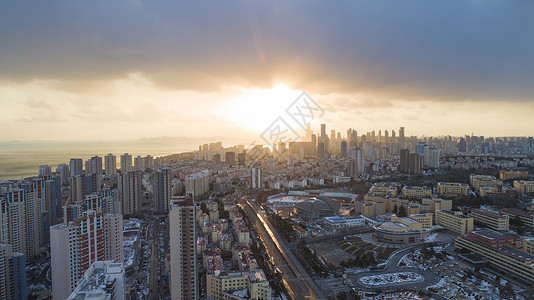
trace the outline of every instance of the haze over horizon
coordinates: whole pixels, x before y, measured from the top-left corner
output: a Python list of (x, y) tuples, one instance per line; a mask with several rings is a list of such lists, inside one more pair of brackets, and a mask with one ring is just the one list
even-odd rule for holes
[(334, 4), (320, 1), (235, 1), (75, 1), (62, 0), (51, 3), (22, 1), (6, 3), (0, 13), (0, 124), (0, 141), (137, 139), (162, 136), (207, 137), (219, 136), (253, 141), (304, 91), (310, 94), (325, 111), (324, 117), (312, 126), (318, 132), (318, 123), (328, 123), (328, 128), (343, 132), (351, 126), (361, 134), (371, 130), (396, 130), (404, 125), (407, 135), (438, 135), (531, 136), (534, 110), (534, 17), (534, 3), (527, 1), (506, 2), (500, 1), (339, 1)]

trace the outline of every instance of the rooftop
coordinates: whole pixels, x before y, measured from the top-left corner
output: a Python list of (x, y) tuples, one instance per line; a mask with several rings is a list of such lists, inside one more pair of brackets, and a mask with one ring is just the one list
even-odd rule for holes
[(515, 235), (505, 233), (496, 231), (489, 229), (479, 229), (474, 231), (470, 234), (478, 235), (487, 239), (495, 240), (496, 239), (502, 239), (517, 238), (517, 236)]

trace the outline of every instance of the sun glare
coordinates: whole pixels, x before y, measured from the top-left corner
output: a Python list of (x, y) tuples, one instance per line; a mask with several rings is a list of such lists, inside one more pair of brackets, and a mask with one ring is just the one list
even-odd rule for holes
[(242, 128), (249, 131), (263, 132), (277, 117), (285, 114), (285, 110), (302, 92), (297, 90), (293, 90), (285, 84), (278, 84), (270, 89), (244, 89), (241, 95), (230, 101), (229, 105), (226, 110), (226, 115), (233, 122)]

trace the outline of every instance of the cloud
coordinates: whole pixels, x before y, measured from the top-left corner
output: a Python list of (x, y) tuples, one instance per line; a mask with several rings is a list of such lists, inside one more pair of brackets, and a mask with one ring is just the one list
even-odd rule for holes
[[(271, 87), (278, 82), (285, 82), (294, 88), (320, 94), (338, 93), (359, 94), (386, 99), (480, 101), (532, 101), (534, 66), (534, 3), (527, 1), (339, 1), (334, 4), (321, 1), (119, 1), (22, 1), (6, 2), (0, 12), (0, 80), (22, 82), (35, 79), (56, 81), (56, 88), (67, 91), (88, 93), (102, 82), (124, 78), (133, 73), (142, 74), (154, 82), (156, 87), (169, 90), (220, 91), (224, 86)], [(381, 103), (359, 103), (373, 106)]]

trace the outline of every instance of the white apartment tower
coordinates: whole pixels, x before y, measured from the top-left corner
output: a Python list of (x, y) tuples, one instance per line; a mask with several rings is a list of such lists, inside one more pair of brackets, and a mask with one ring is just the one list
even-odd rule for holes
[(117, 157), (110, 153), (104, 158), (105, 162), (105, 171), (106, 175), (114, 175), (117, 173), (116, 158)]
[(121, 172), (124, 174), (132, 170), (132, 155), (129, 155), (128, 153), (124, 153), (126, 154), (121, 155), (120, 159), (121, 167)]

